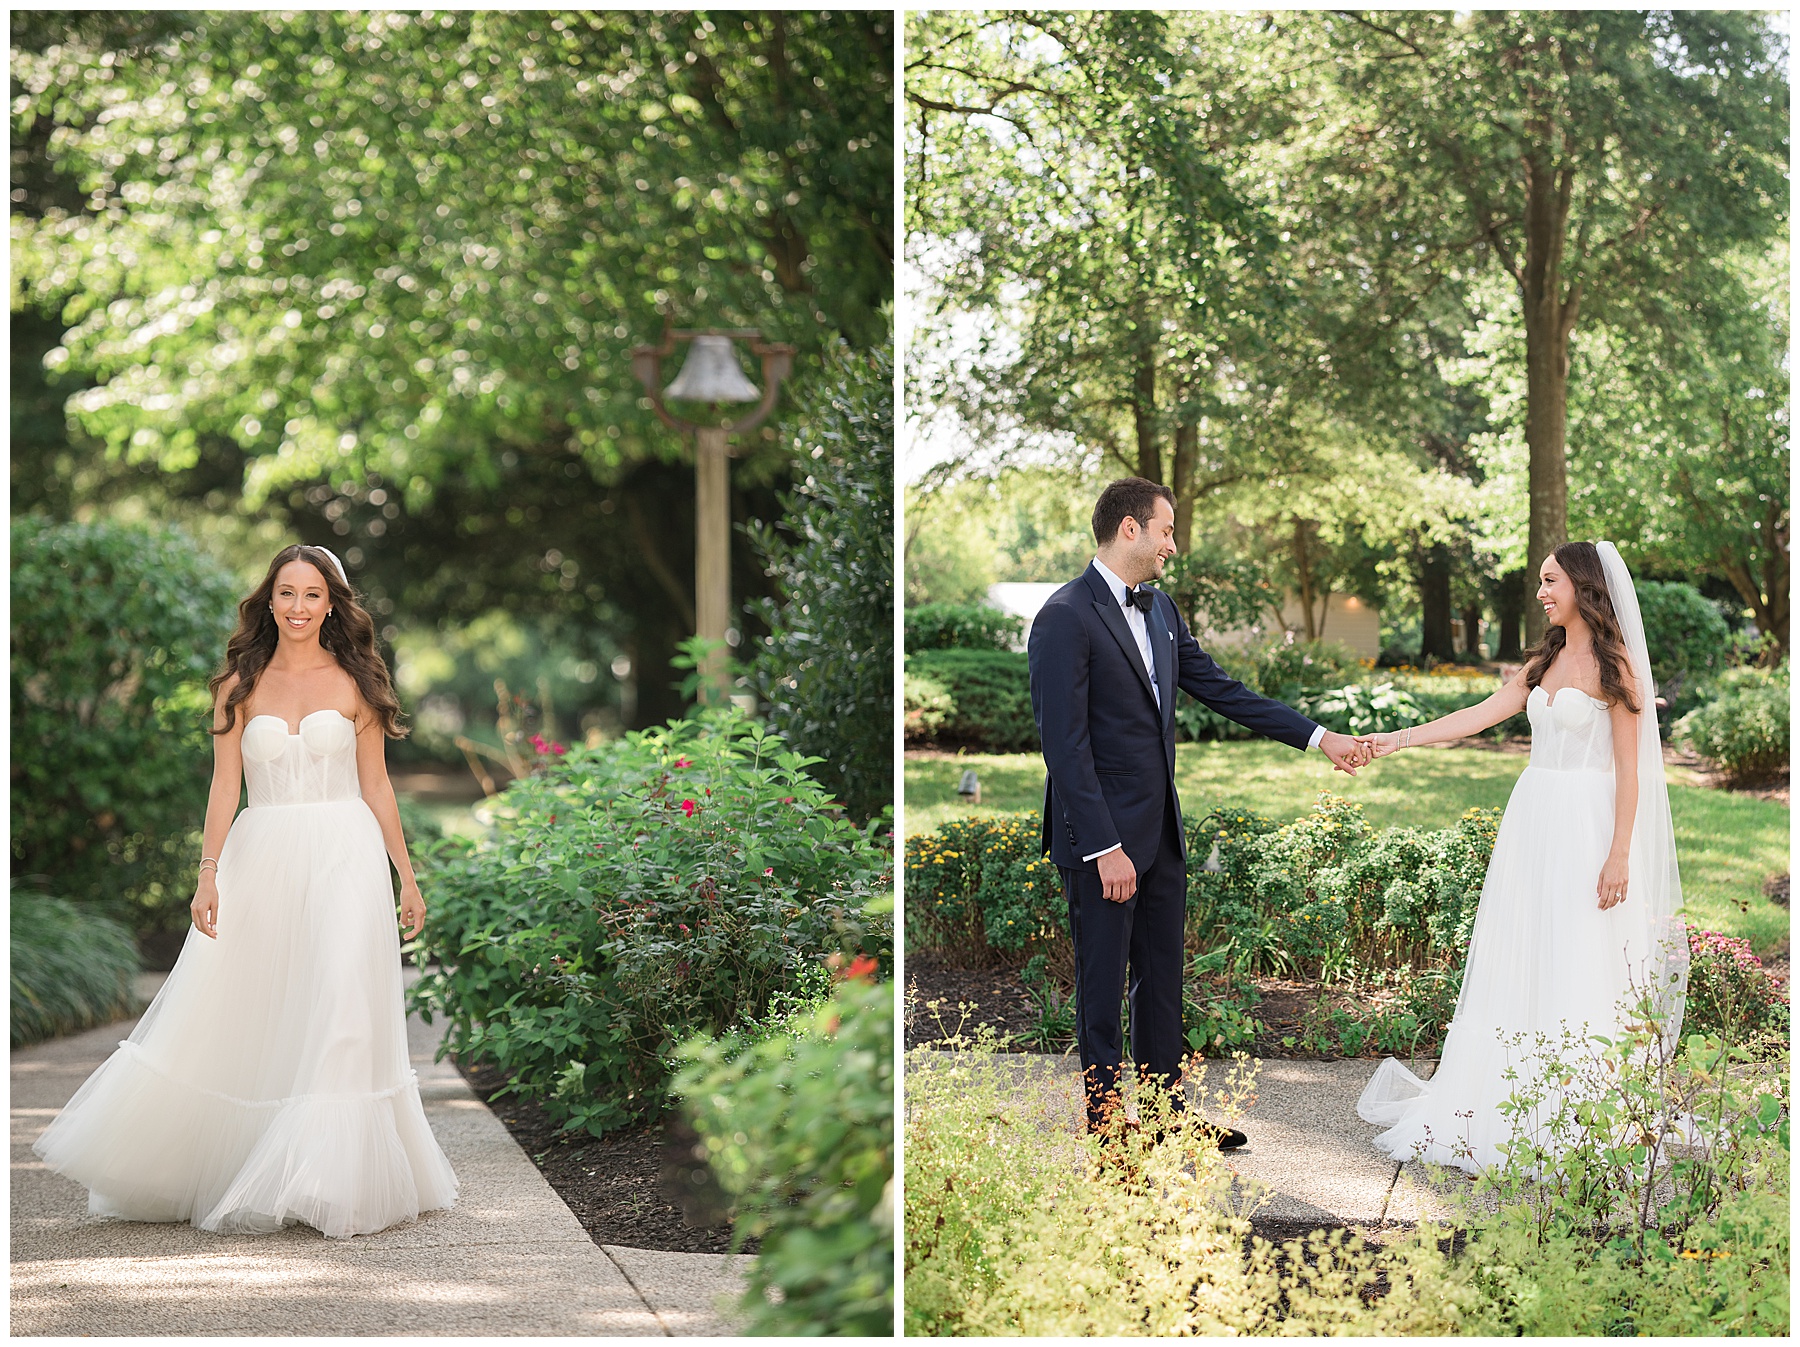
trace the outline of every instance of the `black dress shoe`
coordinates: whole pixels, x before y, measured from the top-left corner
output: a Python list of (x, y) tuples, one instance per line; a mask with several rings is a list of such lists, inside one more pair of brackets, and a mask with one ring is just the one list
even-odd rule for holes
[(1233, 1150), (1246, 1146), (1248, 1139), (1245, 1133), (1235, 1128), (1208, 1123), (1200, 1124), (1203, 1133), (1211, 1133), (1216, 1139), (1217, 1150), (1225, 1151)]

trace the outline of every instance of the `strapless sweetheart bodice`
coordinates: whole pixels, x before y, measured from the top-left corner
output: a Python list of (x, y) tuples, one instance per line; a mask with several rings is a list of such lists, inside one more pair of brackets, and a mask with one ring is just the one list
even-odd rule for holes
[(1532, 732), (1530, 766), (1555, 771), (1612, 771), (1614, 766), (1610, 713), (1608, 707), (1573, 686), (1559, 689), (1553, 701), (1540, 685), (1529, 693), (1526, 709)]
[(250, 807), (319, 803), (361, 799), (355, 756), (355, 725), (336, 710), (329, 708), (311, 713), (301, 720), (298, 733), (291, 733), (281, 716), (255, 715), (244, 727), (241, 743)]

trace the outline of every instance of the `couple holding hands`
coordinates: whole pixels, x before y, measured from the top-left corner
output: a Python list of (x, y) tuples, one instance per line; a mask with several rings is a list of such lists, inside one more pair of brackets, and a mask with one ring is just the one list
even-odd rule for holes
[[(1184, 1045), (1182, 1016), (1187, 865), (1174, 773), (1176, 688), (1244, 727), (1301, 751), (1316, 748), (1347, 774), (1392, 751), (1471, 736), (1524, 710), (1532, 728), (1532, 756), (1509, 801), (1484, 885), (1458, 1005), (1438, 1069), (1427, 1084), (1393, 1058), (1381, 1064), (1357, 1105), (1362, 1118), (1385, 1128), (1374, 1145), (1395, 1159), (1422, 1158), (1475, 1171), (1498, 1160), (1512, 1125), (1502, 1111), (1521, 1042), (1540, 1036), (1604, 1034), (1621, 1024), (1626, 998), (1651, 988), (1665, 1035), (1678, 1033), (1687, 951), (1647, 649), (1630, 576), (1611, 543), (1568, 542), (1543, 561), (1538, 595), (1547, 616), (1546, 636), (1512, 680), (1480, 704), (1396, 734), (1340, 735), (1229, 677), (1198, 645), (1172, 598), (1147, 586), (1175, 553), (1173, 492), (1140, 477), (1108, 484), (1093, 510), (1096, 559), (1039, 610), (1028, 637), (1031, 697), (1047, 770), (1043, 815), (1043, 846), (1062, 873), (1075, 956), (1076, 1021), (1090, 1131), (1105, 1131), (1119, 1106), (1124, 1046), (1121, 999), (1128, 991), (1132, 1056), (1140, 1077), (1169, 1087), (1178, 1109)], [(1234, 1128), (1213, 1127), (1220, 1148), (1242, 1147), (1248, 1139)]]

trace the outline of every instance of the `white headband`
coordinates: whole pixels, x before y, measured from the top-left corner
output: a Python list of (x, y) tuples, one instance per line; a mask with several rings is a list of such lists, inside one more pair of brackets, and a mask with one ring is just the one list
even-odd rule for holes
[(322, 546), (308, 544), (304, 545), (316, 551), (323, 552), (332, 562), (345, 586), (349, 588), (349, 582), (343, 563), (331, 550)]

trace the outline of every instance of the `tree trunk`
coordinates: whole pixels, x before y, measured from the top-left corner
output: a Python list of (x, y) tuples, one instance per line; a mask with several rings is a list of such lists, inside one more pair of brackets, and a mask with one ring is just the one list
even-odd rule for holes
[(1133, 410), (1139, 477), (1163, 485), (1162, 464), (1157, 434), (1156, 395), (1156, 368), (1157, 346), (1140, 308), (1136, 334), (1140, 343), (1137, 353), (1137, 363), (1133, 384)]
[(1315, 590), (1310, 543), (1314, 524), (1296, 515), (1294, 522), (1294, 556), (1297, 576), (1299, 604), (1302, 611), (1305, 638), (1310, 642), (1319, 639), (1313, 609)]
[(1570, 335), (1578, 315), (1581, 296), (1579, 284), (1569, 286), (1564, 297), (1561, 270), (1574, 176), (1571, 166), (1553, 172), (1541, 150), (1526, 158), (1526, 260), (1520, 281), (1526, 341), (1527, 403), (1525, 432), (1529, 455), (1529, 519), (1525, 614), (1528, 641), (1535, 644), (1545, 628), (1542, 608), (1529, 602), (1543, 559), (1567, 540), (1566, 418)]
[(1197, 456), (1198, 427), (1193, 424), (1181, 424), (1175, 429), (1172, 480), (1169, 484), (1175, 493), (1175, 541), (1179, 550), (1184, 553), (1190, 548), (1194, 506), (1193, 493), (1193, 479)]
[(1479, 658), (1483, 654), (1480, 638), (1480, 629), (1483, 610), (1479, 602), (1471, 601), (1464, 609), (1462, 614), (1464, 626), (1465, 652)]
[(1452, 637), (1451, 560), (1448, 548), (1440, 543), (1417, 552), (1417, 567), (1422, 611), (1421, 664), (1427, 668), (1434, 662), (1451, 662), (1455, 656)]
[(1770, 545), (1765, 549), (1761, 577), (1754, 575), (1747, 560), (1727, 555), (1720, 556), (1720, 569), (1752, 612), (1758, 631), (1776, 636), (1781, 656), (1789, 652), (1790, 628), (1789, 607), (1790, 593), (1789, 522), (1783, 501), (1771, 500), (1765, 510), (1762, 532)]
[(1500, 577), (1495, 598), (1495, 648), (1493, 658), (1497, 660), (1517, 662), (1524, 656), (1520, 640), (1520, 627), (1526, 604), (1524, 578), (1527, 573), (1522, 570), (1516, 570)]

